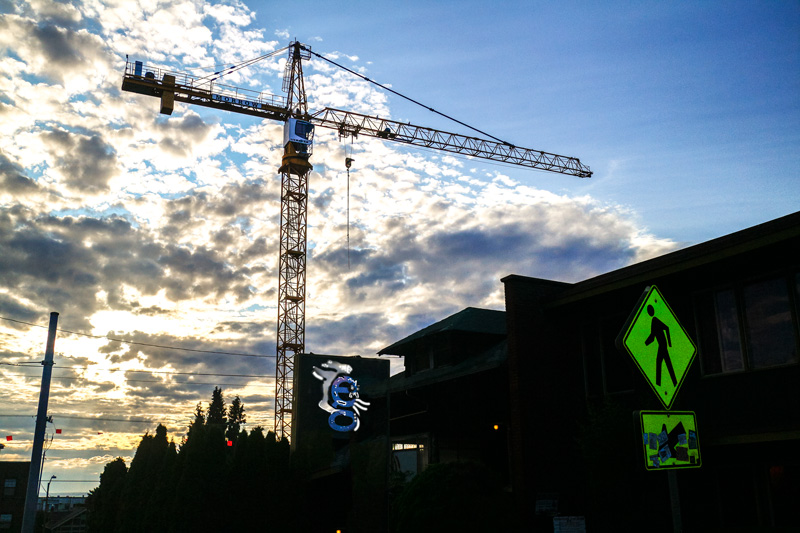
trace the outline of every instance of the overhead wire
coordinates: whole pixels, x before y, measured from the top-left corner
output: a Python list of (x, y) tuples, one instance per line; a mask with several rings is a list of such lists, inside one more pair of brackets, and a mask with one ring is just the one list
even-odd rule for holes
[[(95, 335), (67, 330), (61, 328), (57, 328), (56, 332), (59, 332), (91, 338), (101, 339), (133, 345), (152, 347), (156, 348), (208, 354), (226, 355), (261, 358), (275, 358), (277, 355), (265, 354), (257, 354), (237, 352), (232, 352), (212, 350), (206, 350), (156, 344), (152, 343), (147, 343), (99, 335)], [(47, 329), (50, 327), (7, 317), (0, 316), (0, 320), (4, 320), (40, 328)]]
[[(155, 383), (175, 385), (210, 386), (245, 387), (245, 386), (266, 387), (271, 387), (271, 385), (250, 382), (240, 383), (194, 382), (196, 381), (179, 381), (167, 382), (163, 380), (129, 379), (125, 377), (125, 381), (129, 383)], [(54, 376), (50, 379), (56, 380), (77, 381), (96, 383), (104, 382), (99, 380), (93, 380), (84, 377), (62, 376)], [(38, 374), (27, 374), (19, 372), (8, 372), (5, 374), (10, 374), (33, 378), (42, 377)], [(264, 376), (265, 378), (275, 380), (274, 376)], [(229, 378), (234, 376), (225, 376)]]
[[(257, 378), (263, 378), (274, 379), (274, 376), (269, 375), (239, 374), (227, 374), (215, 373), (193, 372), (162, 371), (154, 370), (145, 370), (95, 367), (87, 365), (85, 366), (67, 366), (55, 367), (54, 370), (66, 369), (75, 370), (92, 370), (108, 372), (118, 372), (141, 373), (155, 374), (172, 375), (203, 376), (232, 377)], [(9, 364), (12, 367), (17, 365)]]
[[(225, 69), (222, 69), (211, 74), (198, 78), (198, 81), (210, 78), (208, 81), (213, 82), (221, 77), (232, 73), (252, 65), (253, 64), (267, 58), (272, 57), (281, 53), (288, 49), (288, 46), (281, 49), (235, 64)], [(212, 78), (211, 76), (217, 76)]]

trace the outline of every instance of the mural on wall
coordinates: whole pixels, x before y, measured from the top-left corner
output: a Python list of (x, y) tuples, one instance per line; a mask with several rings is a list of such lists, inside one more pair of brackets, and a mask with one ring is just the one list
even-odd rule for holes
[(318, 406), (323, 410), (329, 413), (328, 422), (331, 429), (340, 432), (356, 431), (360, 428), (362, 412), (367, 410), (370, 404), (360, 398), (358, 381), (350, 375), (354, 370), (349, 364), (329, 360), (318, 367), (314, 365), (312, 375), (322, 382), (321, 390), (322, 394)]

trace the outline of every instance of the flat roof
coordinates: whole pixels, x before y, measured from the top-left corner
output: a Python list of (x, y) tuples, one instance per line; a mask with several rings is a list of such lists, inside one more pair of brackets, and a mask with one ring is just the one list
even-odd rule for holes
[(445, 332), (468, 332), (502, 336), (506, 335), (506, 326), (505, 311), (491, 310), (472, 307), (468, 307), (446, 318), (408, 336), (379, 351), (378, 355), (405, 355), (399, 351), (407, 345), (418, 339)]

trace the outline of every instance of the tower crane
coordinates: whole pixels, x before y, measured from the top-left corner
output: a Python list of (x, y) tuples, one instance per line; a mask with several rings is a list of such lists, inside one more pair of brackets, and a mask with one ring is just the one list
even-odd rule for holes
[[(305, 325), (308, 175), (313, 168), (309, 160), (313, 150), (314, 127), (330, 128), (339, 132), (340, 137), (363, 135), (420, 147), (455, 153), (524, 167), (586, 178), (593, 174), (579, 159), (516, 146), (476, 130), (493, 140), (447, 132), (339, 109), (327, 108), (309, 114), (304, 84), (302, 62), (314, 56), (343, 68), (298, 42), (292, 42), (288, 47), (275, 52), (289, 51), (282, 87), (287, 96), (270, 95), (217, 83), (220, 76), (247, 65), (240, 65), (203, 77), (146, 66), (140, 61), (126, 61), (122, 90), (161, 98), (161, 114), (171, 114), (176, 101), (283, 122), (284, 127), (282, 164), (279, 169), (281, 176), (281, 222), (280, 231), (275, 410), (275, 432), (278, 437), (289, 438), (292, 408), (292, 385), (295, 355), (305, 351)], [(370, 82), (374, 82), (357, 73), (350, 72)]]

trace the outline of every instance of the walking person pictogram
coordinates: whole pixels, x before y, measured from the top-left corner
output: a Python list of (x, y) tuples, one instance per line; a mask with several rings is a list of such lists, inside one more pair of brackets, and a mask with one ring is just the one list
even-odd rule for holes
[(677, 380), (674, 372), (669, 353), (669, 348), (672, 347), (669, 329), (663, 322), (654, 316), (655, 312), (652, 305), (647, 305), (647, 314), (652, 317), (650, 334), (645, 341), (645, 345), (649, 345), (655, 340), (658, 346), (656, 362), (656, 386), (661, 386), (661, 374), (662, 362), (665, 363), (671, 379), (674, 386), (677, 385)]

